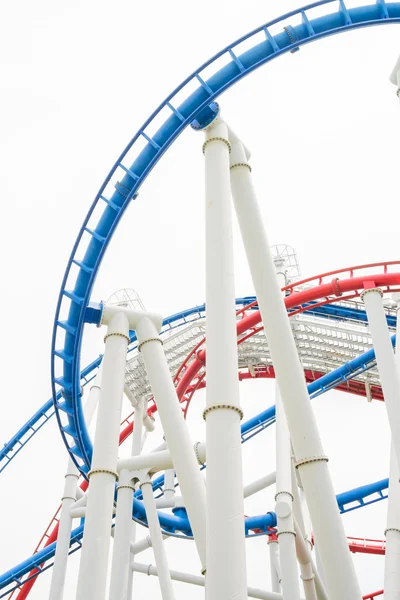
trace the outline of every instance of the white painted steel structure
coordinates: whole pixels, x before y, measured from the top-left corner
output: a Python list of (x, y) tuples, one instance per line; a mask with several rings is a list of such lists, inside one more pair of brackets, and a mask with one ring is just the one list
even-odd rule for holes
[[(244, 497), (274, 482), (276, 475), (265, 476), (243, 490), (238, 372), (273, 365), (276, 373), (277, 441), (276, 508), (278, 536), (270, 541), (272, 590), (255, 597), (277, 597), (282, 587), (285, 600), (299, 600), (301, 580), (306, 600), (353, 600), (361, 597), (326, 464), (327, 460), (322, 447), (304, 383), (303, 368), (327, 372), (373, 346), (368, 323), (331, 320), (321, 316), (300, 314), (293, 317), (290, 325), (279, 288), (286, 284), (284, 259), (272, 257), (260, 215), (251, 178), (248, 151), (219, 116), (205, 131), (206, 213), (206, 319), (195, 319), (159, 336), (161, 318), (122, 306), (105, 308), (103, 318), (109, 328), (106, 338), (119, 348), (119, 383), (115, 385), (116, 372), (109, 374), (109, 351), (106, 343), (103, 379), (108, 378), (109, 393), (120, 397), (124, 388), (136, 412), (131, 458), (116, 461), (117, 434), (116, 425), (121, 413), (115, 409), (112, 457), (94, 455), (93, 470), (108, 486), (108, 510), (103, 502), (90, 508), (97, 491), (90, 485), (78, 596), (105, 598), (105, 580), (92, 584), (85, 568), (85, 550), (90, 544), (91, 509), (109, 516), (101, 538), (106, 549), (112, 512), (111, 493), (117, 470), (119, 475), (110, 593), (109, 600), (130, 600), (132, 596), (132, 573), (144, 569), (133, 560), (131, 547), (136, 535), (130, 524), (132, 500), (136, 481), (142, 491), (157, 568), (146, 567), (148, 573), (158, 574), (162, 599), (174, 599), (173, 579), (204, 585), (207, 599), (244, 599), (251, 595), (246, 576), (245, 539), (243, 523)], [(158, 506), (175, 506), (174, 470), (183, 494), (180, 502), (187, 510), (201, 562), (199, 569), (206, 578), (170, 572), (151, 486), (151, 476), (164, 469), (166, 497)], [(204, 337), (206, 345), (207, 400), (204, 415), (206, 425), (206, 445), (190, 441), (171, 376), (187, 355), (204, 347)], [(237, 345), (231, 213), (231, 191), (265, 328)], [(154, 395), (168, 448), (141, 456), (141, 429), (145, 415), (144, 406)], [(381, 353), (374, 323), (377, 312), (385, 328), (385, 351), (393, 356), (380, 291), (368, 290), (363, 295), (379, 362)], [(327, 589), (312, 558), (306, 530), (308, 505), (322, 560)], [(122, 378), (122, 356), (127, 350), (127, 330), (136, 329), (139, 348), (128, 357)], [(376, 368), (357, 376), (369, 386), (380, 381)], [(207, 481), (205, 486), (198, 467), (207, 461)], [(307, 506), (300, 500), (299, 481), (305, 490)], [(104, 549), (97, 562), (105, 571), (106, 555)], [(360, 309), (360, 302), (345, 302), (343, 306)], [(297, 477), (293, 474), (291, 443), (294, 450)], [(388, 371), (395, 378), (394, 357)], [(101, 403), (98, 420), (101, 428)], [(92, 570), (96, 563), (91, 556)]]
[[(106, 600), (126, 600), (134, 598), (133, 572), (158, 576), (162, 600), (175, 600), (174, 580), (205, 587), (206, 600), (243, 600), (247, 598), (299, 600), (304, 592), (306, 600), (361, 600), (361, 594), (330, 477), (327, 462), (307, 390), (303, 370), (326, 373), (374, 347), (378, 366), (355, 376), (369, 395), (371, 385), (382, 385), (392, 434), (392, 448), (386, 550), (385, 599), (400, 600), (400, 486), (399, 482), (400, 446), (400, 352), (394, 353), (386, 317), (400, 314), (399, 296), (396, 310), (383, 304), (384, 290), (369, 285), (361, 294), (369, 322), (332, 319), (323, 315), (299, 313), (289, 319), (281, 290), (287, 283), (284, 256), (272, 257), (251, 176), (250, 152), (219, 114), (204, 130), (206, 257), (206, 318), (196, 314), (171, 331), (162, 329), (162, 317), (145, 311), (136, 293), (119, 291), (112, 297), (117, 303), (103, 308), (102, 323), (107, 328), (101, 378), (92, 388), (85, 417), (89, 422), (98, 402), (96, 427), (88, 493), (77, 495), (78, 470), (70, 461), (66, 476), (50, 600), (62, 600), (72, 519), (84, 515), (85, 525), (76, 599), (81, 600)], [(256, 369), (273, 367), (276, 374), (276, 473), (264, 474), (257, 480), (243, 487), (239, 376), (245, 373), (255, 377)], [(247, 585), (244, 499), (276, 483), (277, 530), (268, 531), (272, 590), (259, 590)], [(237, 326), (244, 315), (236, 315), (232, 229), (232, 208), (236, 213), (264, 327), (238, 343)], [(193, 443), (182, 410), (178, 381), (172, 379), (183, 363), (183, 377), (193, 363), (184, 361), (187, 356), (203, 362), (199, 373), (206, 376), (206, 441)], [(157, 511), (161, 507), (175, 511), (186, 511), (199, 557), (197, 575), (170, 570), (164, 541), (176, 532), (162, 529)], [(123, 392), (135, 410), (130, 458), (118, 459), (118, 450)], [(166, 443), (150, 452), (142, 453), (144, 435), (156, 428), (148, 410), (148, 401), (154, 398)], [(141, 491), (150, 537), (137, 543), (132, 511), (135, 490)], [(164, 470), (164, 499), (155, 499), (152, 487), (152, 477)], [(135, 556), (150, 545), (153, 549), (156, 566), (136, 563)], [(319, 550), (324, 574), (318, 571), (310, 537), (309, 517)], [(336, 303), (350, 312), (362, 310), (362, 303), (354, 299)], [(127, 354), (132, 329), (137, 333), (137, 349)], [(106, 577), (112, 536), (114, 540), (109, 588)], [(398, 62), (390, 80), (400, 87), (400, 66)], [(206, 484), (199, 468), (206, 463)], [(175, 494), (175, 476), (182, 495)]]
[[(70, 516), (67, 529), (60, 528), (59, 540), (65, 574), (65, 558), (72, 517), (85, 515), (85, 531), (77, 598), (105, 598), (112, 512), (116, 512), (109, 600), (132, 600), (134, 571), (158, 576), (162, 599), (174, 600), (173, 580), (204, 586), (207, 599), (253, 598), (299, 600), (301, 583), (306, 600), (346, 600), (361, 598), (326, 467), (326, 460), (311, 411), (301, 368), (325, 373), (369, 350), (374, 339), (379, 365), (380, 353), (374, 319), (379, 316), (387, 357), (393, 353), (385, 317), (395, 315), (393, 307), (382, 305), (380, 290), (368, 290), (363, 297), (370, 323), (343, 321), (301, 313), (288, 320), (279, 289), (286, 284), (283, 258), (272, 259), (257, 207), (248, 164), (249, 153), (236, 136), (230, 141), (228, 128), (220, 118), (205, 131), (207, 253), (207, 311), (205, 320), (199, 313), (173, 330), (160, 333), (161, 317), (130, 308), (127, 303), (104, 308), (103, 322), (108, 325), (89, 494), (76, 503), (67, 476)], [(238, 372), (256, 375), (254, 370), (273, 366), (278, 374), (276, 389), (277, 419), (277, 474), (271, 473), (243, 487), (242, 471)], [(277, 535), (269, 540), (272, 590), (256, 590), (247, 586), (243, 516), (243, 499), (276, 482)], [(235, 305), (231, 229), (230, 186), (260, 305), (266, 334), (262, 330), (237, 345)], [(206, 444), (191, 442), (171, 376), (193, 351), (207, 350), (207, 368)], [(170, 570), (155, 506), (186, 507), (201, 561), (199, 569), (206, 577)], [(118, 428), (123, 390), (135, 409), (131, 458), (117, 460)], [(147, 413), (147, 402), (154, 396), (168, 448), (165, 444), (149, 454), (141, 454), (143, 425), (151, 433), (155, 423)], [(386, 576), (387, 585), (394, 588), (391, 598), (398, 598), (393, 581), (398, 579), (397, 557), (398, 531), (393, 508), (389, 508), (387, 539), (390, 550)], [(135, 544), (135, 522), (131, 520), (134, 488), (141, 488), (151, 537)], [(327, 588), (317, 570), (305, 524), (308, 518), (308, 504), (322, 557)], [(156, 502), (151, 489), (151, 476), (165, 469), (165, 498)], [(153, 547), (156, 567), (135, 563), (134, 556), (149, 545)], [(367, 387), (381, 383), (376, 367), (356, 376)], [(127, 356), (128, 330), (133, 328), (137, 331), (138, 348)], [(337, 302), (350, 310), (362, 310), (360, 301)], [(205, 486), (198, 467), (207, 461), (207, 482)], [(174, 495), (175, 470), (183, 497)], [(61, 583), (50, 598), (63, 599)], [(112, 497), (118, 474), (117, 501), (113, 510)], [(297, 474), (293, 471), (291, 441), (294, 447)], [(300, 481), (306, 492), (307, 504), (301, 498)], [(288, 371), (298, 374), (288, 379), (283, 374)], [(60, 560), (57, 555), (54, 582)], [(339, 557), (334, 562), (326, 559), (330, 556)], [(389, 367), (393, 379), (398, 375)], [(286, 400), (280, 398), (279, 386)]]

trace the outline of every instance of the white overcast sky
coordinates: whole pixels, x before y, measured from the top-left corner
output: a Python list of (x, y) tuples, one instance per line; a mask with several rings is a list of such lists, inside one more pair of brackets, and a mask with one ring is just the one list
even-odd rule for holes
[[(56, 300), (67, 259), (89, 205), (121, 150), (161, 100), (193, 70), (228, 43), (257, 26), (300, 5), (297, 0), (203, 1), (198, 7), (182, 0), (170, 2), (92, 1), (21, 0), (0, 3), (0, 191), (2, 196), (0, 301), (1, 305), (1, 398), (0, 443), (5, 442), (50, 396), (50, 344)], [(354, 264), (399, 259), (399, 210), (398, 181), (400, 108), (388, 76), (400, 51), (399, 28), (392, 26), (366, 29), (320, 41), (266, 65), (220, 98), (224, 116), (252, 150), (253, 172), (271, 244), (286, 243), (296, 247), (304, 276)], [(149, 177), (118, 230), (103, 263), (92, 299), (107, 299), (117, 288), (134, 287), (147, 307), (167, 315), (204, 301), (203, 164), (201, 135), (187, 130)], [(0, 572), (29, 557), (61, 498), (66, 456), (55, 422), (47, 426), (2, 475), (0, 501)], [(314, 403), (337, 492), (388, 476), (388, 437), (384, 405), (333, 392)], [(245, 482), (274, 469), (273, 429), (245, 446)], [(385, 506), (383, 502), (344, 517), (348, 534), (382, 539), (385, 526)], [(268, 587), (269, 569), (265, 539), (248, 541), (249, 585)], [(383, 559), (355, 557), (363, 593), (379, 589), (383, 583)], [(248, 417), (273, 402), (273, 386), (253, 381), (243, 392), (242, 402)], [(172, 541), (168, 543), (171, 567), (199, 573), (192, 542)], [(236, 295), (254, 293), (236, 227)], [(89, 333), (83, 352), (84, 365), (102, 352), (101, 333)], [(273, 494), (263, 494), (245, 504), (249, 515), (273, 509)], [(150, 598), (160, 598), (156, 580), (137, 576), (137, 591), (150, 590)], [(189, 422), (194, 436), (204, 436), (203, 428), (195, 424), (204, 398), (200, 393)], [(71, 559), (66, 598), (74, 597), (78, 557)], [(46, 598), (50, 576), (46, 573), (31, 595), (33, 600)], [(187, 598), (187, 588), (176, 584), (177, 599)], [(191, 598), (202, 598), (201, 589), (190, 590)], [(150, 554), (139, 557), (144, 562), (154, 562)]]

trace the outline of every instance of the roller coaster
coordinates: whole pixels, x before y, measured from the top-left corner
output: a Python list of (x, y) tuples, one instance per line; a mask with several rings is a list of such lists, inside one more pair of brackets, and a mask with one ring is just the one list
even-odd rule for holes
[[(174, 580), (204, 587), (207, 600), (258, 598), (266, 600), (354, 600), (362, 596), (351, 553), (385, 555), (384, 589), (362, 597), (399, 599), (400, 587), (400, 488), (398, 463), (400, 459), (400, 353), (396, 353), (396, 326), (400, 305), (400, 260), (347, 267), (301, 280), (294, 253), (288, 245), (270, 247), (252, 179), (249, 150), (224, 117), (217, 99), (240, 79), (272, 60), (325, 37), (363, 27), (400, 23), (400, 3), (380, 0), (368, 6), (347, 6), (343, 0), (322, 0), (279, 17), (230, 44), (190, 75), (151, 115), (118, 158), (101, 187), (81, 227), (66, 268), (56, 308), (51, 353), (52, 396), (0, 449), (0, 472), (6, 469), (54, 416), (69, 456), (62, 500), (32, 555), (0, 576), (0, 598), (25, 599), (44, 570), (52, 569), (49, 600), (63, 600), (69, 554), (81, 551), (76, 600), (129, 600), (135, 596), (134, 572), (158, 577), (162, 600), (175, 599)], [(189, 125), (197, 137), (201, 131), (205, 173), (206, 302), (165, 317), (146, 310), (134, 292), (120, 291), (105, 303), (91, 297), (94, 283), (114, 231), (148, 175), (169, 147)], [(389, 478), (339, 493), (334, 491), (311, 400), (334, 389), (385, 403), (392, 437)], [(276, 471), (267, 474), (260, 461), (260, 478), (243, 486), (242, 445), (276, 425)], [(346, 537), (341, 515), (388, 499), (386, 540)], [(268, 541), (271, 590), (250, 587), (247, 580), (246, 540), (263, 537)], [(240, 381), (276, 378), (275, 403), (247, 419), (240, 401)], [(235, 210), (256, 295), (235, 299), (232, 230), (232, 206)], [(198, 555), (198, 574), (170, 570), (165, 541), (170, 538), (194, 544)], [(105, 334), (102, 355), (85, 367), (80, 364), (84, 327), (103, 327)], [(186, 421), (195, 393), (205, 388), (205, 440), (192, 440)], [(259, 515), (245, 515), (244, 499), (275, 485), (275, 504)], [(155, 565), (137, 563), (136, 555), (152, 547)], [(164, 443), (148, 448), (156, 428), (162, 429)], [(390, 77), (400, 94), (400, 58)], [(119, 445), (131, 439), (129, 457), (119, 457)], [(133, 408), (128, 415), (121, 414), (124, 394)], [(152, 134), (153, 123), (167, 111), (166, 121)], [(137, 540), (138, 525), (148, 529), (149, 536)], [(95, 417), (94, 440), (88, 429)], [(223, 58), (224, 66), (208, 73)]]

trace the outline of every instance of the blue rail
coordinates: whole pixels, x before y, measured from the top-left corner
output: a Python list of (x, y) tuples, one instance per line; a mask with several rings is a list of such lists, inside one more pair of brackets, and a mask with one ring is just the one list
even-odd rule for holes
[[(56, 312), (52, 343), (52, 387), (56, 415), (62, 436), (70, 454), (82, 473), (86, 473), (90, 464), (92, 447), (83, 416), (80, 392), (80, 355), (85, 314), (98, 269), (111, 238), (131, 199), (135, 197), (142, 183), (164, 153), (190, 123), (203, 123), (212, 117), (216, 110), (213, 101), (232, 85), (262, 65), (285, 53), (297, 50), (302, 45), (335, 34), (362, 27), (400, 22), (400, 3), (380, 1), (363, 7), (347, 8), (344, 1), (338, 3), (333, 0), (322, 0), (279, 17), (244, 36), (225, 48), (193, 73), (157, 108), (132, 139), (111, 170), (94, 201), (84, 222), (73, 248), (62, 284)], [(202, 72), (223, 55), (230, 61), (224, 67), (209, 78), (202, 77)], [(170, 115), (161, 127), (152, 137), (148, 127), (164, 108), (170, 111)], [(199, 87), (181, 104), (176, 106), (175, 96), (193, 83)], [(310, 19), (308, 13), (313, 7), (325, 5), (334, 11), (315, 19)], [(124, 164), (124, 160), (135, 153), (136, 141), (144, 139), (148, 142), (144, 148), (129, 165)], [(245, 40), (253, 40), (254, 46), (240, 55), (237, 47)], [(269, 29), (285, 20), (285, 27), (282, 32), (273, 36)], [(94, 210), (103, 205), (99, 221), (94, 221)], [(63, 332), (62, 347), (57, 351), (56, 341)], [(259, 44), (258, 33), (265, 34), (265, 40)], [(66, 284), (74, 278), (73, 289), (67, 289)], [(66, 322), (61, 319), (65, 310), (68, 316)], [(286, 25), (289, 19), (293, 19), (294, 26)], [(77, 275), (73, 278), (72, 269), (77, 269)], [(63, 401), (57, 394), (62, 389)], [(86, 251), (86, 242), (83, 238), (90, 238)]]

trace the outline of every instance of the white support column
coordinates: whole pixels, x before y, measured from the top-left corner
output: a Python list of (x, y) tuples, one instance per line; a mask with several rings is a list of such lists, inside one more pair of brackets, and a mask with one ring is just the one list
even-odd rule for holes
[[(291, 444), (289, 431), (282, 401), (280, 395), (278, 383), (276, 381), (275, 386), (276, 410), (276, 491), (275, 496), (279, 546), (279, 552), (281, 572), (281, 583), (285, 600), (299, 600), (300, 592), (296, 554), (296, 534), (294, 530), (293, 513), (292, 472)], [(282, 260), (275, 259), (274, 263), (277, 275), (278, 287), (283, 288), (286, 284), (286, 276)]]
[(386, 541), (384, 587), (385, 593), (385, 600), (400, 600), (400, 493), (399, 472), (398, 465), (393, 445), (391, 447), (390, 467), (389, 490), (388, 500), (387, 527), (385, 531)]
[(105, 349), (103, 361), (103, 370), (91, 469), (89, 490), (77, 590), (77, 600), (104, 600), (105, 596), (112, 516), (119, 442), (119, 435), (127, 348), (129, 341), (129, 322), (124, 312), (117, 312), (110, 320), (105, 338)]
[(302, 581), (306, 600), (327, 600), (327, 597), (323, 597), (317, 593), (317, 578), (319, 589), (323, 589), (323, 585), (318, 573), (313, 563), (311, 554), (312, 548), (312, 543), (305, 527), (305, 520), (303, 516), (302, 506), (299, 492), (301, 491), (297, 481), (298, 472), (294, 470), (294, 465), (292, 462), (292, 480), (293, 502), (293, 511), (294, 527), (296, 534), (296, 552), (300, 567)]
[(356, 600), (362, 598), (354, 569), (327, 464), (327, 458), (324, 453), (298, 355), (287, 314), (277, 281), (269, 245), (251, 179), (245, 152), (241, 142), (233, 144), (231, 156), (231, 181), (235, 207), (268, 342), (278, 382), (298, 466), (304, 487), (316, 537), (319, 543), (326, 574), (329, 600)]
[(164, 497), (165, 501), (170, 503), (171, 506), (174, 506), (175, 488), (175, 475), (173, 469), (168, 469), (170, 470), (165, 471), (164, 478)]
[(293, 521), (293, 498), (291, 480), (291, 450), (290, 437), (283, 406), (280, 396), (278, 385), (276, 383), (276, 458), (277, 462), (276, 481), (275, 510), (277, 517), (280, 562), (283, 594), (286, 600), (299, 600), (300, 592), (296, 553), (296, 534)]
[(278, 538), (275, 533), (268, 537), (268, 546), (269, 550), (270, 566), (271, 586), (272, 592), (278, 593), (281, 591), (280, 580), (280, 569), (278, 563)]
[(229, 146), (227, 125), (218, 119), (205, 132), (205, 141), (203, 147), (205, 158), (206, 224), (206, 337), (207, 369), (206, 406), (203, 415), (206, 421), (207, 459), (207, 555), (206, 600), (243, 600), (247, 598), (247, 584), (245, 538), (243, 519), (244, 511), (240, 422), (243, 414), (240, 408), (239, 385), (237, 373), (238, 367), (231, 202), (229, 172)]
[[(385, 569), (384, 583), (385, 597), (388, 600), (400, 600), (400, 493), (399, 470), (394, 447), (392, 442), (391, 448), (390, 469), (387, 521), (387, 527), (385, 532), (386, 538)], [(400, 375), (400, 294), (394, 294), (393, 298), (397, 303), (397, 314), (396, 345), (395, 360), (398, 376)]]
[(174, 600), (175, 598), (166, 554), (164, 546), (155, 502), (153, 493), (151, 480), (142, 482), (140, 486), (142, 491), (148, 525), (150, 533), (159, 580), (162, 598), (164, 600)]
[[(326, 584), (326, 580), (324, 575), (323, 566), (321, 560), (318, 543), (314, 543), (315, 560), (316, 568), (317, 571), (319, 575), (321, 582), (325, 590)], [(317, 583), (316, 581), (316, 589), (318, 597), (318, 600), (324, 600), (320, 595), (320, 594)]]
[(139, 348), (143, 357), (148, 377), (158, 409), (158, 413), (163, 427), (166, 440), (172, 459), (184, 500), (200, 559), (204, 569), (206, 562), (206, 525), (205, 521), (206, 491), (199, 467), (168, 366), (162, 347), (162, 342), (158, 334), (158, 330), (150, 318), (144, 316), (136, 326)]
[(383, 294), (381, 290), (377, 288), (366, 289), (360, 296), (365, 305), (368, 321), (370, 331), (375, 352), (378, 369), (392, 436), (392, 443), (394, 447), (398, 464), (400, 464), (400, 377), (397, 371), (394, 353), (387, 324), (382, 300)]
[(53, 569), (49, 596), (49, 600), (62, 600), (63, 597), (70, 541), (70, 537), (72, 526), (72, 518), (70, 514), (70, 507), (76, 500), (76, 489), (79, 476), (78, 470), (72, 460), (73, 459), (69, 459), (65, 481), (57, 539), (55, 558)]
[[(118, 491), (116, 513), (110, 588), (110, 592), (109, 596), (110, 600), (127, 600), (128, 596), (128, 578), (131, 572), (130, 565), (131, 554), (130, 547), (131, 541), (135, 541), (136, 524), (132, 519), (132, 511), (133, 495), (135, 489), (128, 470), (121, 470), (117, 490)], [(143, 423), (143, 401), (139, 401), (135, 407), (134, 420), (134, 426), (132, 440), (132, 456), (140, 454), (141, 438)]]
[[(72, 525), (72, 517), (69, 510), (76, 500), (78, 493), (77, 483), (80, 476), (79, 471), (71, 459), (69, 459), (65, 478), (65, 482), (58, 531), (55, 556), (49, 595), (49, 600), (62, 600), (64, 592), (64, 588), (66, 575)], [(85, 420), (88, 427), (92, 419), (98, 403), (100, 389), (101, 369), (100, 365), (94, 384), (90, 390), (89, 396), (84, 409)]]
[[(143, 426), (146, 420), (148, 419), (147, 410), (148, 403), (142, 399), (136, 406), (134, 417), (134, 428), (132, 436), (132, 456), (140, 455), (143, 446), (142, 441), (142, 436)], [(127, 595), (127, 600), (132, 600), (133, 584), (133, 571), (130, 566), (131, 559), (135, 558), (134, 557), (131, 552), (131, 556), (128, 560), (128, 572)], [(132, 550), (132, 546), (136, 541), (137, 525), (135, 521), (131, 520), (131, 542), (130, 547)], [(145, 434), (147, 434), (148, 430), (146, 427)]]

